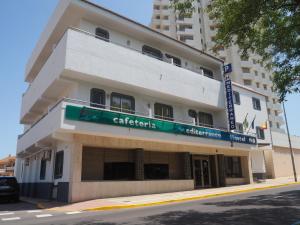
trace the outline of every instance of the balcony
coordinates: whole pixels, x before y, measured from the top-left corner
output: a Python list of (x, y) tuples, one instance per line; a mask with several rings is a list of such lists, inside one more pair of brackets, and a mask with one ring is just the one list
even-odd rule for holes
[[(122, 46), (121, 44), (109, 42), (97, 38), (92, 34), (74, 28), (67, 30), (42, 68), (38, 75), (24, 95), (22, 100), (21, 123), (30, 124), (35, 121), (54, 104), (61, 98), (67, 94), (69, 90), (76, 86), (76, 80), (83, 80), (122, 89), (131, 91), (133, 90), (155, 96), (163, 96), (180, 101), (188, 101), (220, 109), (225, 107), (222, 82), (214, 79), (208, 78), (203, 75), (187, 69), (178, 67), (170, 63), (167, 59), (159, 60), (148, 56), (137, 50)], [(180, 92), (177, 90), (186, 90)]]
[(241, 60), (241, 67), (252, 68), (253, 64), (250, 60), (245, 60), (247, 61)]
[(152, 116), (136, 112), (132, 114), (109, 110), (109, 106), (101, 105), (101, 108), (90, 107), (91, 102), (86, 102), (81, 100), (69, 99), (64, 98), (54, 106), (38, 121), (34, 124), (23, 134), (19, 136), (17, 147), (17, 154), (23, 156), (29, 153), (38, 152), (41, 148), (50, 147), (54, 139), (61, 138), (69, 134), (78, 134), (113, 137), (116, 138), (124, 137), (132, 139), (155, 141), (161, 141), (180, 144), (188, 143), (192, 144), (222, 148), (231, 148), (234, 141), (236, 147), (250, 149), (256, 145), (256, 138), (252, 136), (233, 133), (220, 129), (201, 126), (195, 126), (192, 122), (184, 121), (172, 121), (159, 119)]

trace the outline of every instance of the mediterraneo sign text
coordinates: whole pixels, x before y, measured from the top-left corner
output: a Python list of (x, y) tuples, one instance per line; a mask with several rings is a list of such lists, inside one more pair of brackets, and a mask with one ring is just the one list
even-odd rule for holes
[(90, 122), (95, 123), (112, 125), (132, 128), (157, 131), (176, 134), (192, 136), (207, 138), (225, 141), (229, 141), (247, 144), (256, 145), (256, 138), (251, 136), (228, 132), (216, 129), (195, 126), (162, 120), (123, 113), (117, 112), (108, 111), (103, 109), (96, 109), (85, 107), (80, 107), (71, 105), (67, 105), (65, 115), (66, 119), (71, 120)]

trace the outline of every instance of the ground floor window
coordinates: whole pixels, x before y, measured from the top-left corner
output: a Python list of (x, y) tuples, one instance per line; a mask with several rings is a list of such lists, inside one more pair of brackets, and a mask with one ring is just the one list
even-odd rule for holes
[(56, 155), (55, 159), (55, 163), (54, 178), (57, 179), (62, 178), (63, 174), (63, 170), (64, 156), (64, 151), (59, 151), (61, 152), (57, 152)]
[(40, 180), (44, 180), (46, 175), (46, 170), (47, 160), (46, 159), (42, 159), (41, 161), (40, 168)]
[(104, 164), (104, 180), (134, 180), (135, 178), (135, 164), (131, 162), (107, 162), (105, 163)]
[(241, 157), (225, 157), (225, 164), (226, 176), (232, 178), (241, 178), (242, 176), (241, 161)]
[(145, 164), (144, 167), (144, 175), (145, 179), (169, 179), (169, 165), (167, 164)]

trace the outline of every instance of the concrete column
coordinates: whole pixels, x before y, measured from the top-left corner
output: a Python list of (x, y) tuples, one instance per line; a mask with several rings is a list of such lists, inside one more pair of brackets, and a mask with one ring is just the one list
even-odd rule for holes
[(245, 156), (241, 157), (241, 161), (242, 173), (243, 177), (245, 177), (246, 178), (248, 183), (253, 183), (253, 177), (251, 163), (251, 159), (250, 154), (249, 152), (248, 156)]
[(184, 173), (184, 179), (190, 179), (192, 178), (191, 169), (191, 162), (190, 153), (186, 152), (180, 154), (182, 154), (183, 169)]
[(223, 154), (219, 154), (217, 155), (218, 167), (218, 173), (219, 177), (218, 175), (219, 185), (221, 187), (225, 187), (226, 185), (226, 178), (225, 161), (224, 156)]
[(136, 149), (135, 152), (135, 176), (136, 180), (144, 180), (144, 150), (142, 149)]

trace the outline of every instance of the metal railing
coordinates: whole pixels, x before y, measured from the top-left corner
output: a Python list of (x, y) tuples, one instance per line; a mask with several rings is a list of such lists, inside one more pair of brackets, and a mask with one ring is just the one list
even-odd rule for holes
[[(82, 106), (86, 106), (93, 109), (99, 109), (112, 112), (119, 112), (123, 114), (141, 116), (139, 117), (149, 118), (157, 120), (172, 122), (181, 124), (185, 125), (189, 125), (197, 127), (215, 129), (215, 130), (228, 131), (228, 129), (223, 127), (214, 126), (210, 124), (196, 123), (192, 121), (191, 121), (176, 119), (168, 117), (162, 117), (161, 115), (157, 115), (153, 114), (152, 116), (149, 112), (141, 112), (134, 110), (130, 111), (132, 112), (127, 112), (130, 110), (126, 109), (117, 107), (109, 105), (100, 104), (92, 102), (82, 100), (78, 99), (67, 98), (63, 98), (59, 100), (53, 105), (54, 106), (49, 107), (48, 111), (44, 114), (36, 121), (22, 134), (18, 136), (18, 139), (22, 138), (25, 135), (33, 128), (51, 112), (59, 105), (63, 102), (65, 102)], [(252, 134), (248, 134), (246, 135), (253, 136)]]

